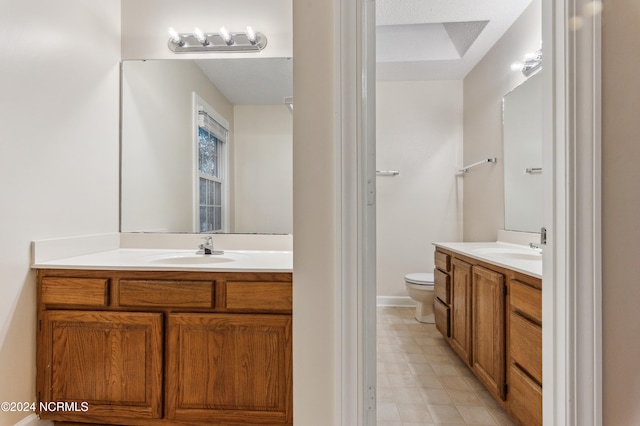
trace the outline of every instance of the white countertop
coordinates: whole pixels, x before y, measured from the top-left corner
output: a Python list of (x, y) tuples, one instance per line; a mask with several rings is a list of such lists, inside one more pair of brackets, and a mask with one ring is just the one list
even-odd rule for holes
[[(539, 255), (540, 250), (530, 248), (526, 246), (501, 242), (434, 242), (433, 245), (469, 257), (519, 272), (538, 278), (542, 278), (542, 256)], [(509, 256), (510, 252), (514, 256)]]
[(226, 251), (221, 255), (198, 255), (195, 250), (147, 249), (126, 249), (121, 248), (94, 253), (33, 263), (32, 267), (38, 269), (74, 269), (97, 270), (173, 271), (226, 272), (293, 272), (293, 257), (291, 251), (235, 250)]

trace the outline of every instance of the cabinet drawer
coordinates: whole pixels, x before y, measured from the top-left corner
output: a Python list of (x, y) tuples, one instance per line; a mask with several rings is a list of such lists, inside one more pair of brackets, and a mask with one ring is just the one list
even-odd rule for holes
[(450, 304), (450, 276), (438, 269), (434, 269), (434, 286), (435, 296), (447, 305)]
[(516, 311), (533, 320), (539, 324), (542, 324), (542, 313), (541, 290), (535, 288), (525, 284), (517, 280), (510, 280), (510, 298), (511, 310)]
[(523, 425), (542, 425), (542, 388), (532, 380), (515, 365), (511, 365), (510, 370), (509, 397), (508, 397), (510, 413)]
[(446, 338), (450, 337), (450, 308), (443, 304), (438, 298), (434, 298), (434, 315), (435, 319), (436, 327)]
[(225, 308), (230, 309), (245, 309), (249, 310), (289, 312), (292, 310), (292, 284), (289, 282), (251, 282), (231, 281), (226, 283), (226, 301)]
[(108, 306), (109, 283), (109, 279), (54, 277), (42, 278), (41, 300), (43, 304), (77, 305), (88, 306)]
[(435, 251), (435, 258), (434, 256), (435, 264), (436, 268), (446, 272), (450, 272), (451, 264), (451, 256), (447, 254), (437, 251)]
[(202, 308), (212, 308), (214, 299), (213, 282), (201, 281), (176, 281), (154, 280), (120, 280), (119, 302), (121, 306), (187, 307)]
[(542, 383), (542, 330), (540, 326), (516, 313), (511, 312), (510, 319), (510, 352), (512, 361), (516, 363), (539, 383)]

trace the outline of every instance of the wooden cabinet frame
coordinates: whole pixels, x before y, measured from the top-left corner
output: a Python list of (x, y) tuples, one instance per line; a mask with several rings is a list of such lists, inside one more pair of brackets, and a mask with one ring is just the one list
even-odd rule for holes
[(292, 389), (292, 273), (265, 273), (63, 270), (38, 270), (37, 390), (38, 402), (89, 402), (88, 410), (66, 411), (39, 411), (41, 418), (62, 422), (128, 425), (250, 425), (289, 426), (293, 424)]

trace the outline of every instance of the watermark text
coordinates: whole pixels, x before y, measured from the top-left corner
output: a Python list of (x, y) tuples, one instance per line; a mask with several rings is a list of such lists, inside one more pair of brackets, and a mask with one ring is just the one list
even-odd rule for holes
[(89, 409), (89, 403), (85, 401), (78, 402), (76, 401), (41, 401), (38, 403), (34, 402), (6, 401), (0, 403), (0, 410), (3, 412), (34, 412), (38, 410), (41, 412), (87, 412)]

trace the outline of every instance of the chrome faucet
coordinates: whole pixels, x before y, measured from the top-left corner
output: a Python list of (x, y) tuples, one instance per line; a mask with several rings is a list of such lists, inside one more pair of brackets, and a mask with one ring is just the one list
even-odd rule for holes
[(199, 245), (199, 246), (200, 251), (196, 254), (201, 254), (210, 255), (214, 253), (214, 249), (212, 237), (211, 236), (201, 237), (204, 241), (204, 243)]

